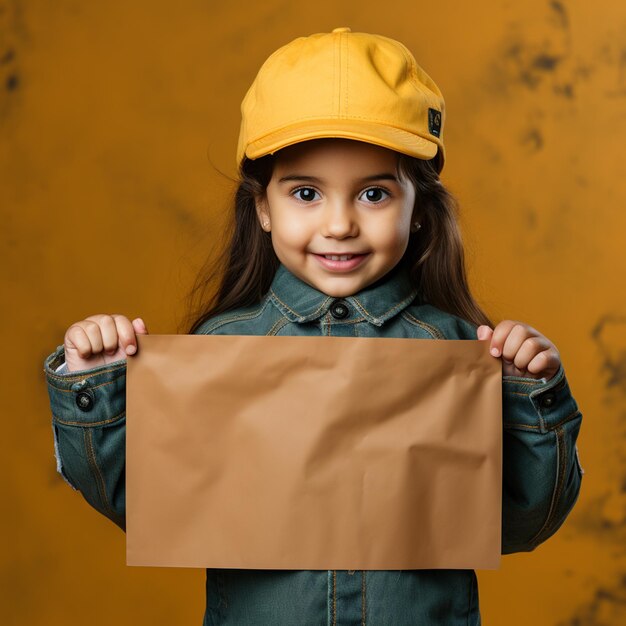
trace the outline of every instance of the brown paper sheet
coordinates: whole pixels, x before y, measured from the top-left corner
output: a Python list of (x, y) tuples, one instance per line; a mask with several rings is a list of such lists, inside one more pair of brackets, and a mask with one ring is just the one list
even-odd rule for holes
[(138, 335), (138, 353), (128, 359), (126, 456), (127, 564), (143, 566), (266, 569), (398, 569), (453, 568), (498, 569), (501, 550), (502, 444), (502, 373), (500, 360), (489, 354), (489, 341), (348, 337), (204, 335)]

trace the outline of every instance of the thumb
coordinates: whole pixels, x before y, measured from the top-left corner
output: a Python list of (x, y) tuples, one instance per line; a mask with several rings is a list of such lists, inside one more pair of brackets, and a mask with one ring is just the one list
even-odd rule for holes
[(148, 334), (148, 331), (144, 322), (142, 318), (137, 318), (132, 322), (133, 328), (134, 328), (136, 333), (143, 334)]

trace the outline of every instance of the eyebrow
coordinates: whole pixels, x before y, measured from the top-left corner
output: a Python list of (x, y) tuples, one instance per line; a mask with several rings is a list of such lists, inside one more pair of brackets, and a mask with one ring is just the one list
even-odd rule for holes
[[(302, 181), (313, 182), (323, 184), (324, 180), (316, 177), (297, 174), (293, 174), (282, 177), (278, 180), (278, 183), (282, 183), (292, 181)], [(376, 180), (391, 180), (399, 183), (398, 177), (391, 173), (384, 172), (384, 173), (375, 174), (358, 179), (360, 182), (364, 182)]]

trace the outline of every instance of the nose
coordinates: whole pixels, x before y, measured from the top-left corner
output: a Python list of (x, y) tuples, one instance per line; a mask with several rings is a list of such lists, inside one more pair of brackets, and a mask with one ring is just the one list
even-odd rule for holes
[(337, 199), (336, 201), (328, 202), (324, 208), (322, 220), (322, 234), (327, 237), (341, 238), (351, 236), (358, 234), (358, 224), (354, 209), (349, 201), (342, 199)]

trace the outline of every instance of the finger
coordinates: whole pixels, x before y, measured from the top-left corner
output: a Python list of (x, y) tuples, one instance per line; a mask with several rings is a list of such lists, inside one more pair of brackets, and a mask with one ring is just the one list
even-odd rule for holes
[(99, 341), (101, 345), (98, 352), (104, 351), (106, 355), (116, 354), (118, 344), (117, 329), (115, 325), (115, 320), (109, 315), (104, 314), (100, 315), (91, 315), (86, 319), (93, 323), (85, 328), (92, 342), (92, 346), (94, 341)]
[(480, 325), (477, 329), (477, 340), (487, 340), (493, 335), (493, 330), (487, 325)]
[[(518, 369), (523, 369), (528, 361), (524, 359), (524, 352), (522, 349), (523, 344), (531, 337), (530, 333), (526, 325), (518, 322), (511, 329), (506, 339), (502, 348), (502, 357), (504, 361), (515, 364)], [(531, 343), (526, 349), (527, 354), (531, 351), (528, 349), (533, 347)], [(523, 364), (523, 367), (519, 367), (518, 363)], [(529, 355), (530, 359), (535, 353)], [(520, 355), (520, 350), (523, 353)]]
[(95, 315), (89, 316), (84, 320), (80, 324), (87, 336), (90, 342), (92, 354), (99, 354), (105, 351), (105, 347), (100, 326), (100, 322), (103, 315)]
[(148, 334), (148, 331), (146, 326), (142, 318), (139, 317), (134, 320), (133, 321), (133, 326), (138, 333), (143, 334)]
[(134, 354), (137, 350), (135, 332), (133, 325), (127, 317), (119, 314), (113, 314), (112, 317), (115, 323), (118, 337), (119, 348), (127, 354)]
[(105, 352), (110, 355), (115, 354), (119, 348), (119, 336), (116, 321), (112, 315), (103, 315), (101, 322), (101, 330)]
[(93, 351), (92, 345), (88, 335), (83, 327), (79, 322), (69, 327), (63, 340), (67, 348), (72, 348), (76, 350), (80, 358), (86, 359), (92, 355)]
[(535, 356), (547, 349), (551, 347), (550, 342), (542, 336), (530, 336), (525, 339), (514, 358), (515, 366), (521, 369), (526, 369)]
[(512, 330), (519, 322), (512, 320), (504, 320), (495, 326), (491, 340), (491, 354), (494, 356), (500, 356), (503, 352), (504, 346)]
[(551, 368), (558, 369), (559, 357), (558, 353), (551, 349), (547, 349), (539, 352), (530, 360), (526, 368), (531, 373), (536, 374), (548, 370), (548, 372)]

